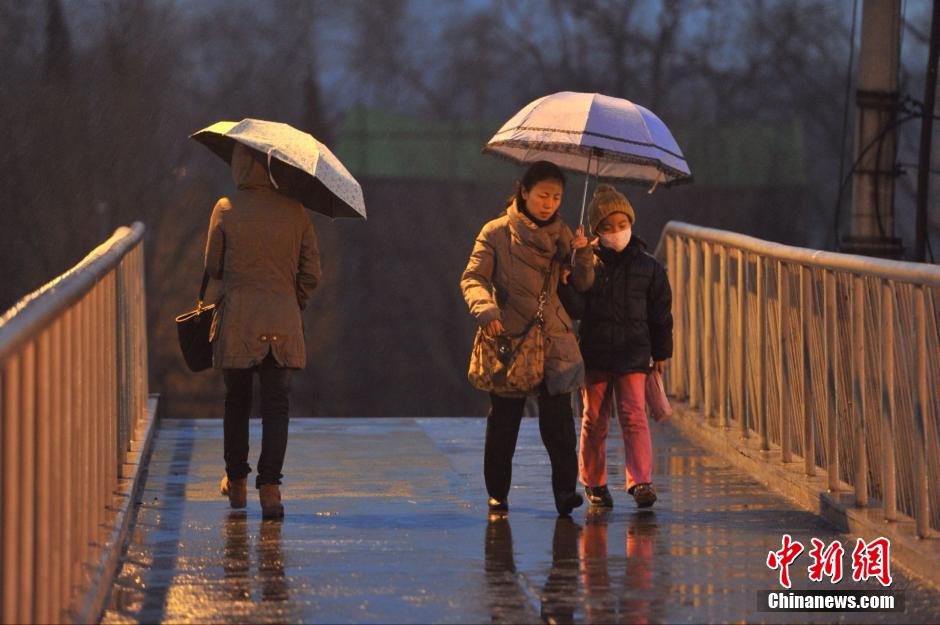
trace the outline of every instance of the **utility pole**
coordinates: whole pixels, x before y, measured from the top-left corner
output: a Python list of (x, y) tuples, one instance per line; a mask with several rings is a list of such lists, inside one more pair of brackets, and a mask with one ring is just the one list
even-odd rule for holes
[(900, 45), (901, 0), (863, 0), (861, 44), (856, 97), (857, 113), (854, 155), (853, 162), (857, 162), (853, 176), (852, 210), (849, 235), (843, 238), (841, 248), (849, 253), (892, 258), (899, 258), (903, 251), (901, 240), (895, 236), (894, 201), (894, 189), (897, 172), (896, 162), (897, 136), (895, 125), (897, 116)]
[(929, 52), (924, 95), (924, 116), (922, 120), (918, 170), (918, 178), (916, 204), (916, 231), (914, 259), (919, 262), (926, 262), (927, 220), (927, 206), (931, 152), (931, 146), (938, 66), (938, 52), (940, 52), (940, 0), (933, 0), (933, 7), (930, 36)]

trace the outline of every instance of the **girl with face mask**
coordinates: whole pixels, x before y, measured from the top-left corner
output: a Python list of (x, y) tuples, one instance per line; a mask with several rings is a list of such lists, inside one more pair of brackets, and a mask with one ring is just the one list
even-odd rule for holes
[(656, 258), (645, 251), (645, 243), (631, 233), (636, 216), (628, 200), (612, 186), (601, 184), (595, 192), (589, 208), (590, 232), (598, 237), (593, 243), (595, 280), (591, 288), (582, 294), (570, 287), (562, 287), (563, 303), (571, 316), (580, 318), (579, 339), (586, 370), (582, 395), (584, 408), (580, 440), (579, 471), (589, 502), (594, 506), (613, 507), (613, 500), (607, 485), (606, 464), (606, 444), (611, 401), (615, 404), (624, 440), (626, 487), (640, 507), (650, 507), (657, 498), (651, 482), (652, 448), (646, 412), (645, 385), (647, 376), (653, 369), (661, 374), (672, 353), (671, 291), (665, 270)]

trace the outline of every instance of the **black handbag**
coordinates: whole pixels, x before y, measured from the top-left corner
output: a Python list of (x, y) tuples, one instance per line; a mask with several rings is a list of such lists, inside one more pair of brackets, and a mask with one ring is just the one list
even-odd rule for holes
[(188, 367), (195, 373), (212, 367), (212, 348), (209, 339), (213, 314), (216, 308), (215, 304), (203, 305), (203, 301), (208, 284), (209, 276), (206, 271), (203, 277), (196, 308), (176, 317), (180, 347)]

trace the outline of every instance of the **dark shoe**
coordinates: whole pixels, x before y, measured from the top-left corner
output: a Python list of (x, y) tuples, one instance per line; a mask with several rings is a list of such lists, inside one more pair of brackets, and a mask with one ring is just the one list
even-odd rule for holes
[(639, 508), (644, 508), (651, 507), (657, 499), (656, 493), (651, 484), (647, 483), (640, 483), (631, 488), (630, 491), (634, 498)]
[(556, 498), (556, 508), (560, 516), (568, 516), (575, 508), (579, 507), (583, 504), (584, 500), (582, 496), (576, 492), (571, 492), (573, 493)]
[(499, 500), (495, 498), (491, 497), (488, 500), (488, 506), (490, 514), (504, 514), (508, 513), (508, 500)]
[(593, 506), (608, 508), (613, 508), (614, 502), (611, 494), (605, 484), (597, 487), (585, 487), (585, 492), (589, 503)]
[(284, 516), (284, 509), (281, 500), (279, 485), (275, 484), (266, 484), (259, 487), (259, 494), (262, 511), (262, 518), (268, 519), (281, 518)]
[(235, 479), (230, 479), (226, 474), (222, 480), (220, 486), (220, 494), (227, 495), (229, 499), (230, 507), (236, 509), (245, 508), (247, 505), (247, 478)]

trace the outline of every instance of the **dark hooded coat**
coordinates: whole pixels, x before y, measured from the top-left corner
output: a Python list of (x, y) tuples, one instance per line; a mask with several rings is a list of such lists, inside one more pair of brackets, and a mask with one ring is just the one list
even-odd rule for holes
[(211, 277), (222, 280), (223, 288), (213, 321), (210, 339), (213, 344), (213, 367), (218, 368), (248, 368), (259, 364), (270, 352), (280, 367), (303, 368), (306, 363), (306, 352), (301, 312), (320, 279), (320, 260), (316, 234), (307, 210), (302, 204), (279, 193), (271, 185), (266, 168), (253, 158), (249, 150), (238, 143), (232, 157), (232, 175), (239, 189), (233, 197), (219, 199), (212, 212), (205, 255), (205, 267)]

